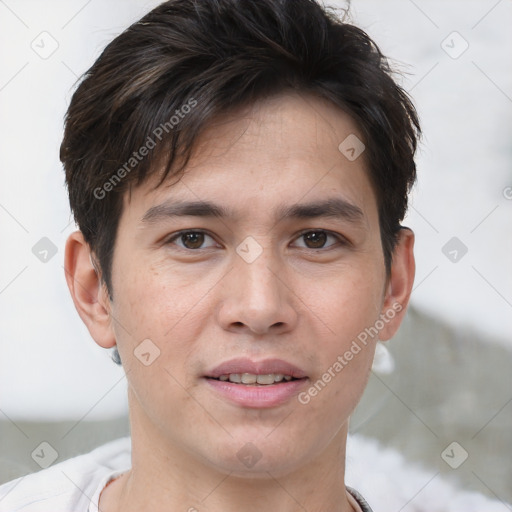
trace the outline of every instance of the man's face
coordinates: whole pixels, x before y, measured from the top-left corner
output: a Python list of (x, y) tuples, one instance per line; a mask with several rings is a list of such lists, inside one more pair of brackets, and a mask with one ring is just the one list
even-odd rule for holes
[[(113, 256), (112, 327), (128, 378), (133, 437), (162, 452), (206, 463), (225, 472), (278, 475), (316, 460), (343, 439), (349, 417), (363, 392), (370, 370), (377, 337), (358, 344), (361, 349), (340, 367), (334, 363), (353, 347), (353, 342), (385, 312), (386, 278), (375, 195), (366, 172), (364, 155), (350, 162), (337, 148), (350, 134), (359, 134), (354, 123), (342, 112), (317, 99), (287, 95), (260, 103), (245, 115), (228, 117), (206, 131), (182, 179), (153, 190), (154, 181), (143, 184), (126, 196)], [(206, 215), (208, 208), (189, 210), (186, 216), (170, 209), (188, 202), (206, 202), (222, 210), (224, 215)], [(259, 378), (261, 384), (236, 383), (241, 373), (275, 375)], [(308, 391), (321, 379), (329, 380), (317, 393)], [(318, 210), (298, 207), (319, 204)], [(256, 378), (248, 374), (243, 379), (251, 383)], [(332, 208), (322, 214), (329, 199)], [(321, 377), (330, 370), (331, 379)]]

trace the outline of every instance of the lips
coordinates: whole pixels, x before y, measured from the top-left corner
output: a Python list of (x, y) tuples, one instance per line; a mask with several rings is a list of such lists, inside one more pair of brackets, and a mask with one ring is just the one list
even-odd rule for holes
[[(294, 379), (302, 379), (307, 377), (306, 373), (296, 366), (283, 360), (277, 359), (267, 359), (259, 362), (244, 358), (237, 358), (223, 363), (209, 371), (205, 376), (207, 378), (219, 379), (226, 376), (237, 375), (243, 376), (245, 373), (249, 379), (253, 376), (259, 376), (272, 375), (277, 376), (282, 375), (284, 380), (289, 380), (284, 378), (285, 376)], [(222, 379), (225, 380), (232, 380), (230, 379)]]
[(261, 361), (254, 361), (244, 358), (240, 358), (225, 362), (209, 371), (204, 377), (209, 389), (218, 397), (240, 407), (247, 408), (272, 408), (286, 404), (303, 389), (307, 384), (308, 379), (306, 373), (295, 365), (279, 359), (269, 359)]
[(228, 381), (232, 383), (237, 383), (247, 385), (270, 385), (284, 381), (288, 382), (295, 379), (290, 375), (280, 374), (259, 374), (243, 373), (241, 374), (238, 373), (234, 374), (229, 374), (221, 375), (218, 380), (225, 382)]

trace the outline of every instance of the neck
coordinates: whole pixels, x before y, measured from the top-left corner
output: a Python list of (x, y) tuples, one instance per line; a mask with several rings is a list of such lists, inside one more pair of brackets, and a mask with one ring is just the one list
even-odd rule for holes
[(307, 464), (279, 474), (279, 467), (275, 470), (251, 471), (243, 475), (223, 470), (181, 449), (173, 443), (141, 414), (131, 413), (132, 469), (106, 488), (101, 497), (100, 508), (103, 512), (134, 512), (144, 510), (159, 512), (178, 510), (193, 512), (229, 512), (233, 511), (256, 512), (263, 510), (277, 510), (284, 512), (353, 512), (344, 483), (345, 449), (347, 428), (345, 424), (319, 456)]

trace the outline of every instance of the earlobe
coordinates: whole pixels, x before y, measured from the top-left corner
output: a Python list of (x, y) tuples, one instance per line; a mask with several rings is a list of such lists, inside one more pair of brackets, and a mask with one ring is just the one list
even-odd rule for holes
[(413, 286), (415, 273), (414, 246), (414, 234), (412, 230), (403, 226), (399, 233), (399, 237), (394, 251), (390, 274), (384, 299), (381, 318), (383, 314), (388, 320), (379, 334), (379, 340), (384, 341), (390, 339), (397, 331), (404, 317), (409, 301)]
[(108, 293), (104, 284), (101, 280), (99, 274), (94, 265), (89, 245), (85, 241), (83, 235), (80, 231), (76, 231), (67, 238), (65, 253), (65, 277), (75, 306), (80, 317), (87, 327), (91, 335), (98, 345), (107, 348), (115, 347), (116, 342), (111, 323), (110, 308)]

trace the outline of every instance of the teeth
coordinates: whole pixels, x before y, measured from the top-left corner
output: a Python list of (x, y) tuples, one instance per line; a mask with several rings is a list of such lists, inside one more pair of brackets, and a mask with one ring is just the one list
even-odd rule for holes
[(253, 374), (245, 373), (243, 373), (241, 378), (241, 382), (244, 384), (255, 384), (257, 381), (257, 376)]
[(265, 385), (269, 385), (283, 381), (292, 381), (292, 376), (280, 374), (267, 374), (259, 375), (247, 373), (242, 374), (227, 374), (219, 376), (219, 380), (224, 381), (228, 381), (234, 383), (248, 384), (249, 385), (254, 384)]
[(267, 375), (258, 375), (257, 378), (257, 383), (265, 385), (272, 384), (275, 382), (275, 378), (273, 374), (269, 374)]

